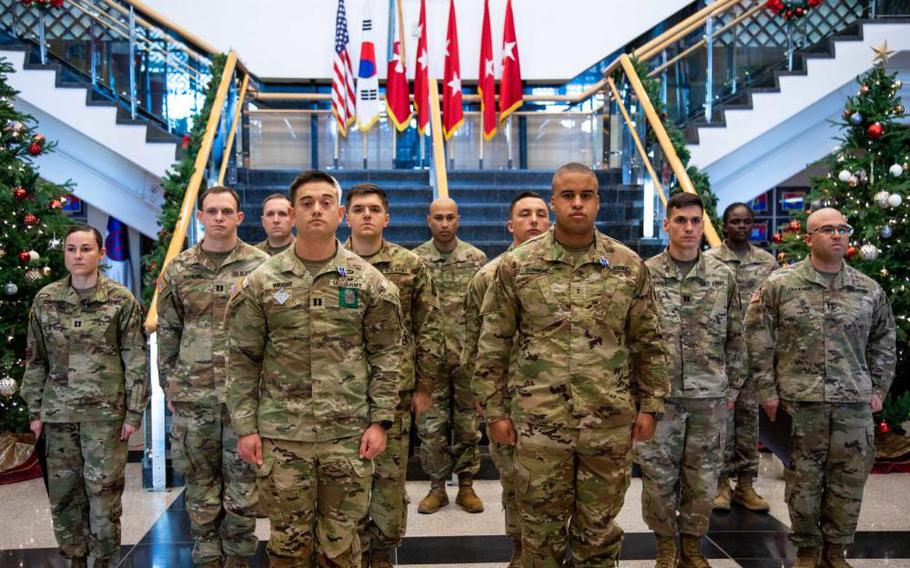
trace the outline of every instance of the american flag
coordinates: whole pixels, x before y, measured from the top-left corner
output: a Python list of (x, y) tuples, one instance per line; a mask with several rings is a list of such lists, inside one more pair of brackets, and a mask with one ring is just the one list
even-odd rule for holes
[(346, 136), (347, 129), (355, 121), (355, 102), (354, 77), (348, 51), (349, 38), (344, 0), (339, 0), (338, 5), (336, 21), (335, 48), (333, 80), (332, 109), (338, 123), (339, 130), (342, 136)]

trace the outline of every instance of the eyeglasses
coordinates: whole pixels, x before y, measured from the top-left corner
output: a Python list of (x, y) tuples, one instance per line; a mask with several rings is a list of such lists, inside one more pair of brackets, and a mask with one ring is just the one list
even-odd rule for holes
[(836, 226), (830, 225), (824, 225), (809, 232), (813, 233), (817, 232), (829, 236), (839, 235), (848, 236), (852, 235), (854, 231), (853, 227), (849, 225), (840, 225)]

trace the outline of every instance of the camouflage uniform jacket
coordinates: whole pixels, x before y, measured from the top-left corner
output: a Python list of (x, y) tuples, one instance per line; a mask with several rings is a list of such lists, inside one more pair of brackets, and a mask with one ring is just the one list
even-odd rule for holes
[(486, 255), (474, 246), (459, 239), (454, 250), (447, 256), (439, 252), (432, 239), (415, 248), (413, 252), (425, 261), (435, 284), (438, 294), (441, 313), (445, 315), (442, 321), (442, 332), (444, 336), (445, 361), (449, 364), (459, 364), (463, 347), (465, 321), (464, 316), (465, 298), (469, 282), (474, 275), (487, 261)]
[(506, 251), (486, 264), (474, 275), (469, 284), (465, 304), (465, 321), (464, 344), (461, 357), (461, 364), (467, 372), (473, 374), (473, 368), (476, 362), (477, 351), (482, 322), (481, 311), (484, 297), (492, 283), (499, 265), (504, 255), (514, 249), (514, 245), (510, 245)]
[(334, 258), (314, 277), (292, 249), (275, 256), (243, 281), (230, 304), (227, 317), (230, 330), (229, 372), (227, 386), (227, 404), (238, 436), (259, 432), (262, 437), (310, 442), (335, 440), (361, 434), (372, 422), (393, 421), (398, 397), (402, 329), (398, 290), (371, 265), (339, 244)]
[[(410, 392), (417, 388), (423, 392), (430, 392), (436, 376), (442, 351), (441, 315), (435, 286), (424, 262), (416, 255), (404, 247), (384, 240), (380, 250), (366, 260), (377, 269), (398, 288), (403, 326), (401, 377), (399, 392)], [(353, 251), (350, 238), (343, 245)]]
[(289, 248), (293, 248), (296, 242), (296, 238), (292, 235), (290, 243), (288, 246), (281, 249), (273, 249), (269, 244), (268, 238), (252, 246), (264, 252), (270, 256), (274, 256), (281, 253)]
[(734, 272), (718, 259), (702, 254), (687, 276), (683, 276), (666, 250), (646, 261), (658, 300), (661, 325), (666, 346), (670, 354), (669, 374), (672, 398), (734, 398), (746, 378), (745, 346), (742, 334), (742, 312)]
[(721, 245), (704, 252), (705, 256), (716, 258), (728, 266), (734, 272), (739, 293), (741, 307), (744, 312), (754, 291), (759, 288), (767, 277), (778, 268), (778, 263), (772, 254), (751, 244), (748, 252), (741, 258), (723, 242)]
[(762, 402), (776, 398), (793, 402), (838, 402), (851, 403), (868, 402), (874, 392), (883, 398), (888, 391), (895, 372), (896, 356), (895, 320), (886, 295), (876, 282), (845, 263), (828, 287), (807, 258), (791, 266), (777, 271), (768, 278), (762, 288), (754, 293), (746, 314), (745, 327), (759, 398)]
[(224, 324), (224, 314), (232, 289), (240, 280), (269, 258), (267, 254), (239, 240), (236, 246), (218, 270), (201, 248), (201, 242), (179, 254), (167, 267), (159, 278), (158, 315), (157, 333), (160, 383), (169, 400), (189, 402), (224, 402), (225, 360), (227, 345), (227, 335)]
[(138, 427), (149, 398), (147, 348), (142, 326), (141, 310), (131, 291), (99, 274), (94, 296), (83, 302), (72, 287), (70, 276), (42, 288), (36, 295), (30, 312), (27, 342), (26, 370), (22, 382), (21, 394), (27, 405), (30, 419), (53, 423), (116, 420)]
[[(626, 426), (633, 422), (636, 412), (636, 401), (644, 412), (661, 412), (668, 389), (666, 374), (666, 353), (661, 343), (658, 318), (649, 273), (638, 255), (616, 241), (599, 233), (585, 259), (576, 266), (569, 261), (565, 249), (555, 241), (553, 229), (529, 241), (502, 258), (482, 306), (482, 323), (472, 387), (490, 422), (507, 417), (518, 423), (575, 428)], [(510, 356), (514, 344), (518, 352), (510, 369)]]

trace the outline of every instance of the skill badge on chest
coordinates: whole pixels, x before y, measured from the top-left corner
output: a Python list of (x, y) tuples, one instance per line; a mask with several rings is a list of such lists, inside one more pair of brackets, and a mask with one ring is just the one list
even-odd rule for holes
[(282, 288), (277, 291), (273, 294), (273, 298), (279, 305), (283, 305), (290, 297), (290, 294), (286, 290)]

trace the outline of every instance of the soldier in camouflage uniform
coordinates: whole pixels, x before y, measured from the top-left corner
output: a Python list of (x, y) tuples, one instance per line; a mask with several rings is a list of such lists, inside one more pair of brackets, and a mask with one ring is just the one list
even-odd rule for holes
[(670, 355), (669, 375), (671, 391), (653, 440), (635, 445), (636, 459), (642, 471), (642, 510), (644, 519), (657, 536), (658, 552), (656, 568), (674, 568), (677, 564), (676, 537), (680, 534), (679, 567), (706, 568), (708, 563), (699, 550), (701, 538), (708, 530), (718, 474), (722, 466), (728, 404), (732, 405), (745, 378), (744, 344), (742, 334), (742, 314), (737, 286), (732, 270), (715, 258), (699, 254), (703, 228), (704, 209), (699, 196), (688, 193), (677, 193), (667, 202), (664, 229), (669, 235), (668, 249), (646, 261), (658, 300), (661, 327)]
[(406, 529), (408, 499), (405, 487), (411, 425), (411, 410), (418, 417), (431, 406), (431, 394), (441, 354), (442, 342), (440, 327), (440, 314), (435, 287), (424, 262), (412, 252), (383, 238), (383, 232), (390, 220), (387, 194), (380, 188), (371, 184), (361, 184), (346, 192), (346, 214), (352, 237), (344, 245), (376, 268), (398, 288), (403, 320), (403, 354), (400, 369), (399, 401), (393, 426), (388, 432), (387, 450), (374, 460), (375, 467), (368, 519), (364, 519), (359, 533), (364, 550), (364, 566), (383, 568), (393, 565), (391, 551), (400, 544)]
[(522, 565), (529, 567), (562, 567), (569, 546), (573, 567), (615, 567), (620, 554), (623, 530), (614, 522), (631, 479), (631, 441), (649, 439), (654, 430), (654, 413), (662, 412), (667, 389), (666, 354), (661, 344), (654, 296), (648, 271), (637, 254), (593, 228), (599, 206), (597, 178), (591, 169), (580, 164), (566, 164), (555, 173), (550, 204), (556, 216), (555, 228), (504, 255), (482, 304), (482, 322), (472, 387), (482, 406), (494, 441), (515, 446), (513, 475), (522, 523)]
[(774, 422), (780, 404), (791, 418), (790, 464), (785, 473), (787, 503), (791, 520), (790, 540), (798, 549), (797, 568), (849, 568), (844, 558), (845, 545), (853, 543), (865, 482), (875, 458), (873, 412), (879, 411), (893, 379), (896, 360), (895, 321), (887, 297), (876, 282), (843, 262), (852, 229), (839, 211), (826, 207), (811, 214), (806, 225), (810, 257), (770, 275), (761, 289), (753, 294), (746, 314), (745, 332), (759, 399), (770, 419)]
[(213, 187), (201, 195), (198, 217), (205, 227), (205, 238), (173, 259), (159, 278), (158, 319), (157, 327), (160, 382), (173, 412), (171, 443), (174, 466), (186, 479), (185, 501), (194, 541), (192, 558), (195, 565), (209, 567), (222, 566), (246, 566), (247, 558), (254, 554), (258, 543), (254, 533), (257, 502), (256, 471), (238, 458), (236, 451), (237, 438), (224, 402), (225, 362), (227, 343), (224, 315), (231, 291), (237, 282), (269, 258), (267, 254), (239, 240), (236, 230), (243, 218), (236, 192), (228, 188)]
[(44, 430), (46, 437), (49, 496), (55, 535), (61, 551), (75, 567), (85, 567), (90, 552), (97, 568), (112, 566), (120, 551), (122, 502), (128, 438), (138, 429), (148, 398), (148, 369), (146, 344), (141, 321), (141, 309), (129, 290), (98, 274), (98, 266), (105, 253), (99, 231), (87, 225), (75, 225), (69, 229), (64, 240), (64, 257), (69, 276), (45, 287), (36, 294), (29, 316), (26, 365), (20, 393), (27, 404), (31, 429), (38, 438)]
[(270, 256), (274, 256), (293, 246), (295, 242), (295, 238), (291, 232), (292, 222), (290, 216), (291, 205), (286, 195), (279, 193), (272, 193), (263, 200), (262, 207), (261, 224), (268, 237), (254, 246)]
[[(755, 491), (753, 483), (758, 474), (759, 456), (758, 448), (759, 428), (758, 403), (751, 374), (747, 373), (746, 380), (737, 397), (733, 410), (728, 413), (724, 462), (713, 504), (714, 509), (731, 510), (731, 500), (753, 511), (768, 512), (771, 506)], [(704, 255), (718, 259), (732, 269), (735, 275), (740, 297), (740, 304), (744, 311), (752, 294), (777, 267), (777, 263), (773, 255), (749, 243), (754, 221), (753, 209), (743, 203), (732, 203), (723, 212), (724, 243), (708, 251)], [(731, 491), (729, 481), (732, 477), (737, 480), (735, 492)]]
[(394, 426), (400, 381), (402, 325), (397, 288), (368, 263), (343, 247), (334, 236), (345, 210), (339, 203), (341, 189), (332, 177), (318, 170), (301, 174), (291, 185), (290, 194), (299, 237), (296, 245), (266, 263), (239, 285), (227, 311), (230, 336), (227, 400), (239, 439), (237, 452), (246, 461), (259, 467), (260, 491), (272, 527), (267, 553), (272, 568), (318, 566), (360, 567), (362, 553), (358, 527), (367, 514), (374, 468), (373, 460), (386, 448), (386, 431)]
[[(480, 423), (470, 385), (470, 376), (462, 369), (460, 360), (463, 345), (464, 325), (464, 307), (468, 284), (474, 275), (487, 261), (486, 255), (474, 246), (457, 238), (459, 215), (457, 204), (451, 198), (439, 198), (431, 204), (427, 222), (433, 238), (414, 249), (414, 253), (426, 262), (438, 292), (440, 308), (445, 316), (442, 323), (444, 346), (440, 370), (434, 387), (432, 407), (417, 419), (418, 433), (421, 443), (419, 453), (422, 466), (431, 479), (431, 490), (419, 504), (418, 511), (425, 514), (434, 513), (449, 502), (445, 485), (446, 479), (454, 473), (458, 474), (459, 488), (456, 503), (469, 513), (483, 512), (483, 504), (473, 489), (473, 476), (479, 471), (480, 459), (478, 445), (481, 438)], [(447, 434), (450, 417), (455, 441), (450, 449)]]
[[(513, 474), (514, 445), (497, 443), (492, 437), (488, 429), (489, 446), (491, 457), (499, 472), (502, 489), (502, 503), (505, 514), (505, 533), (513, 540), (513, 550), (509, 567), (517, 567), (521, 566), (521, 521), (518, 510)], [(475, 274), (469, 285), (465, 309), (465, 337), (462, 355), (462, 367), (472, 375), (477, 353), (477, 345), (482, 321), (480, 315), (484, 296), (489, 288), (503, 255), (500, 255), (488, 263)], [(524, 242), (545, 232), (550, 225), (549, 214), (546, 203), (538, 193), (525, 191), (515, 197), (511, 202), (507, 230), (514, 236), (507, 253)], [(512, 362), (517, 356), (517, 351), (513, 345)]]

